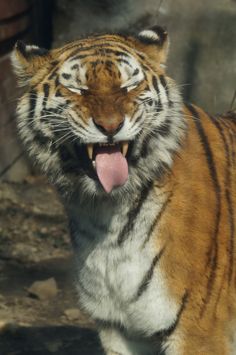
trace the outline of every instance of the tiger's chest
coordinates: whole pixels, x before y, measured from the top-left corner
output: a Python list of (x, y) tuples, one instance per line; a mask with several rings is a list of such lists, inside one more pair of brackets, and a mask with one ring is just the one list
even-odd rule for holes
[(83, 309), (95, 319), (122, 325), (132, 333), (140, 332), (148, 336), (158, 331), (169, 328), (175, 321), (178, 306), (172, 298), (168, 289), (163, 271), (160, 266), (163, 249), (161, 245), (149, 235), (155, 219), (162, 207), (162, 202), (157, 203), (150, 197), (139, 210), (132, 213), (128, 204), (117, 210), (113, 207), (102, 209), (93, 214), (86, 214), (84, 209), (80, 216), (80, 221), (74, 220), (74, 235), (76, 247), (77, 273), (77, 287), (79, 295), (79, 301)]

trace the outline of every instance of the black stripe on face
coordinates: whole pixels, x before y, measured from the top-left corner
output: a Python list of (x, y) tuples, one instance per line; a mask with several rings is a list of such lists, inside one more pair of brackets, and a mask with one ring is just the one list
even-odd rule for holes
[(165, 248), (164, 246), (161, 250), (154, 258), (149, 269), (145, 275), (138, 288), (137, 293), (133, 299), (132, 301), (135, 302), (138, 300), (147, 289), (152, 279), (154, 272), (154, 270), (156, 266), (164, 252)]
[(38, 144), (39, 147), (44, 148), (51, 142), (50, 138), (44, 135), (39, 129), (34, 127), (34, 121), (32, 121), (35, 115), (35, 111), (37, 100), (37, 93), (35, 90), (31, 90), (31, 91), (29, 94), (29, 115), (28, 113), (29, 126), (31, 131), (34, 135), (34, 142)]
[(71, 74), (67, 73), (62, 73), (62, 77), (66, 80), (69, 80), (71, 78)]
[(136, 219), (138, 216), (142, 206), (147, 198), (150, 190), (152, 186), (152, 183), (149, 183), (149, 185), (145, 186), (142, 191), (140, 195), (140, 197), (137, 203), (136, 207), (135, 207), (129, 211), (128, 216), (128, 220), (126, 224), (125, 224), (118, 237), (118, 238), (117, 242), (120, 247), (124, 242), (134, 227), (136, 220)]
[[(81, 59), (81, 53), (93, 50), (101, 50), (101, 53), (104, 55), (110, 54), (114, 55), (118, 57), (129, 57), (128, 53), (127, 55), (128, 49), (126, 48), (124, 48), (118, 45), (116, 47), (120, 49), (120, 50), (108, 48), (109, 47), (111, 46), (111, 43), (102, 43), (104, 44), (99, 44), (86, 47), (82, 47), (78, 48), (73, 52), (69, 55), (67, 59), (70, 58), (73, 60), (77, 59)], [(88, 53), (84, 55), (84, 58), (96, 55), (99, 54), (96, 52), (92, 54), (90, 53)], [(77, 53), (77, 57), (76, 55)]]
[(43, 134), (40, 130), (33, 129), (35, 130), (33, 130), (34, 136), (34, 142), (36, 142), (37, 143), (39, 147), (44, 148), (46, 148), (46, 150), (52, 150), (50, 149), (49, 148), (49, 144), (51, 143), (51, 139)]
[(218, 263), (218, 237), (219, 229), (221, 214), (221, 190), (218, 178), (215, 164), (213, 155), (208, 139), (201, 122), (199, 114), (193, 106), (188, 104), (186, 106), (191, 113), (194, 122), (201, 142), (204, 150), (209, 172), (215, 192), (216, 198), (216, 217), (214, 230), (213, 234), (212, 241), (208, 255), (209, 255), (208, 259), (207, 266), (211, 265), (209, 278), (207, 284), (207, 291), (206, 295), (203, 300), (203, 304), (200, 315), (203, 316), (212, 293), (213, 288), (216, 275), (216, 271)]
[(49, 73), (48, 80), (52, 80), (57, 74), (58, 68), (54, 68), (50, 74)]
[(158, 104), (156, 105), (158, 110), (161, 111), (163, 109), (163, 105), (162, 105), (160, 96), (160, 92), (158, 84), (158, 81), (156, 77), (154, 75), (152, 78), (152, 83), (153, 87), (155, 90), (157, 94), (158, 98), (157, 102)]
[(225, 183), (225, 195), (227, 203), (228, 211), (228, 216), (230, 228), (230, 235), (228, 252), (229, 254), (229, 261), (228, 282), (230, 283), (232, 279), (233, 274), (234, 254), (234, 236), (235, 232), (234, 215), (234, 207), (231, 196), (232, 181), (231, 172), (232, 167), (230, 157), (230, 150), (226, 137), (224, 130), (217, 119), (213, 117), (209, 116), (210, 119), (217, 129), (222, 140), (224, 145), (226, 158)]
[(79, 69), (79, 64), (75, 63), (75, 64), (71, 66), (71, 70)]
[(31, 90), (29, 94), (29, 113), (28, 118), (30, 119), (35, 115), (35, 111), (37, 99), (37, 94), (36, 90)]
[(160, 81), (166, 92), (168, 99), (169, 97), (169, 92), (166, 80), (163, 75), (160, 75), (159, 77)]
[(160, 92), (158, 84), (158, 81), (156, 77), (154, 75), (152, 78), (152, 84), (154, 88), (157, 93), (157, 94), (159, 98)]
[(117, 62), (121, 64), (125, 64), (132, 68), (132, 66), (127, 59), (122, 58), (118, 58), (120, 59), (117, 59)]
[[(136, 124), (143, 118), (143, 114), (140, 114), (135, 120), (134, 124)], [(133, 124), (132, 128), (134, 126)]]
[(60, 89), (57, 89), (55, 93), (55, 97), (63, 97), (62, 93), (61, 93)]
[(43, 102), (43, 106), (46, 107), (47, 102), (49, 95), (49, 91), (50, 87), (48, 83), (44, 83), (43, 86), (44, 97)]
[(144, 159), (149, 155), (150, 151), (149, 140), (147, 139), (150, 133), (148, 133), (143, 140), (142, 145), (140, 152), (140, 157)]
[(164, 76), (162, 75), (159, 76), (160, 80), (160, 81), (165, 90), (167, 97), (168, 102), (170, 107), (174, 106), (173, 105), (173, 103), (170, 99), (169, 90), (167, 82)]

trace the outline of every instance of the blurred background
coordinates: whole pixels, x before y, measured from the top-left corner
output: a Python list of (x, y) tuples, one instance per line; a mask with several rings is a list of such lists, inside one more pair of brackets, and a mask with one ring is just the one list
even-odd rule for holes
[(61, 205), (54, 191), (37, 172), (25, 155), (17, 137), (15, 122), (15, 110), (17, 99), (20, 94), (10, 63), (11, 50), (18, 39), (47, 48), (53, 48), (84, 35), (96, 32), (127, 30), (138, 31), (156, 24), (164, 26), (168, 29), (171, 44), (168, 61), (167, 72), (179, 85), (185, 100), (195, 103), (213, 114), (230, 110), (235, 105), (236, 73), (236, 0), (63, 0), (0, 0), (0, 355), (31, 355), (94, 355), (103, 354), (93, 332), (93, 325), (77, 308), (72, 276), (72, 256), (65, 216)]

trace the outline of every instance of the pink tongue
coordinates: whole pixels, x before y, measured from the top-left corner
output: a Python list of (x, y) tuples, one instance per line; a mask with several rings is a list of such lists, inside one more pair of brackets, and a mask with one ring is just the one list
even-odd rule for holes
[(118, 146), (109, 146), (105, 147), (100, 147), (96, 149), (96, 156), (95, 161), (96, 167), (96, 171), (100, 182), (107, 193), (110, 193), (115, 186), (119, 186), (124, 185), (128, 178), (128, 166), (126, 158), (122, 154)]

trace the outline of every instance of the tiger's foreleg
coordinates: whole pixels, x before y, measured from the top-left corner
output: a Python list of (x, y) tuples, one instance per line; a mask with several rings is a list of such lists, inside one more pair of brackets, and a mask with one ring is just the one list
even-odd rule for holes
[(99, 334), (102, 345), (105, 351), (106, 355), (134, 355), (135, 353), (130, 346), (130, 345), (127, 339), (117, 330), (111, 328), (107, 328), (100, 331)]

